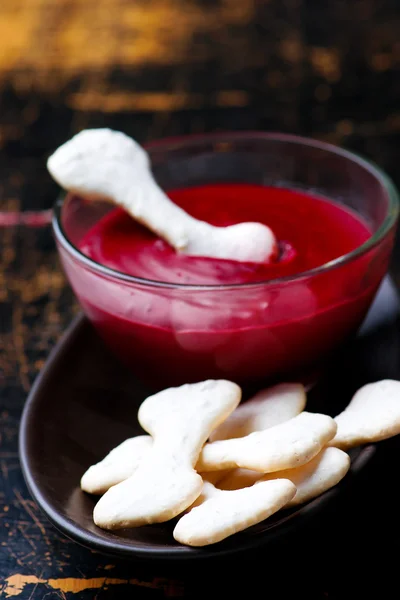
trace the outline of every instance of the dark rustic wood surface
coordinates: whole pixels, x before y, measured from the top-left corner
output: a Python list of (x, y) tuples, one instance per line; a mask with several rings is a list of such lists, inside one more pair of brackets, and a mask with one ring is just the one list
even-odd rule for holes
[[(21, 475), (17, 449), (19, 418), (29, 390), (52, 348), (79, 309), (58, 262), (48, 221), (57, 188), (46, 172), (45, 159), (52, 150), (81, 128), (103, 126), (121, 129), (142, 142), (163, 136), (229, 129), (277, 130), (316, 137), (360, 152), (384, 168), (400, 187), (398, 163), (400, 130), (399, 25), (399, 0), (182, 0), (0, 0), (0, 598), (124, 598), (197, 597), (208, 592), (210, 580), (206, 571), (177, 566), (175, 572), (123, 563), (79, 547), (54, 530), (29, 496)], [(389, 566), (376, 571), (377, 548), (385, 561), (386, 528), (398, 532), (392, 473), (396, 472), (393, 456), (399, 445), (387, 442), (369, 471), (370, 487), (387, 489), (381, 529), (371, 515), (353, 511), (343, 530), (351, 532), (324, 561), (324, 549), (308, 540), (310, 560), (286, 549), (272, 569), (271, 556), (259, 556), (260, 572), (253, 557), (239, 566), (219, 565), (213, 593), (269, 597), (346, 598), (349, 578), (359, 589), (366, 576), (356, 566), (361, 559), (385, 582), (392, 582)], [(399, 243), (394, 250), (392, 272), (395, 282), (400, 283)], [(293, 576), (271, 577), (284, 565)]]

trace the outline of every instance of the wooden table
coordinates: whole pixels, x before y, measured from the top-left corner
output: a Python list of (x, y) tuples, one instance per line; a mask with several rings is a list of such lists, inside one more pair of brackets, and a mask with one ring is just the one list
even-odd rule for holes
[[(391, 575), (387, 539), (398, 534), (397, 461), (400, 443), (395, 439), (382, 443), (349, 506), (337, 507), (325, 520), (271, 554), (264, 554), (211, 568), (178, 566), (174, 570), (120, 562), (76, 545), (54, 530), (29, 496), (20, 471), (17, 448), (19, 420), (29, 390), (53, 346), (79, 309), (58, 262), (49, 222), (57, 188), (45, 169), (46, 156), (57, 146), (82, 128), (104, 126), (121, 129), (142, 142), (159, 137), (225, 129), (278, 130), (315, 137), (361, 152), (384, 168), (400, 187), (398, 159), (400, 125), (398, 84), (395, 57), (398, 38), (396, 1), (379, 1), (317, 3), (309, 0), (233, 0), (139, 1), (132, 3), (116, 0), (35, 1), (2, 0), (0, 7), (0, 598), (129, 598), (198, 597), (210, 592), (228, 597), (233, 592), (250, 597), (344, 599), (351, 589), (359, 591), (353, 598), (367, 597), (368, 582), (374, 574), (397, 595), (396, 572)], [(396, 327), (390, 356), (381, 359), (391, 364), (393, 374), (400, 365)], [(400, 244), (396, 244), (391, 272), (396, 283), (400, 283)]]

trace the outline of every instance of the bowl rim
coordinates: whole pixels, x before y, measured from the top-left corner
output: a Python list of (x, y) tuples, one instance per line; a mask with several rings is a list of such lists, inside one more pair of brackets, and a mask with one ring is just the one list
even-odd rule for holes
[(275, 132), (249, 131), (220, 131), (213, 133), (204, 133), (174, 137), (165, 137), (142, 145), (151, 154), (151, 150), (174, 150), (184, 147), (194, 147), (205, 142), (218, 143), (259, 139), (272, 140), (308, 146), (343, 157), (358, 165), (370, 173), (380, 184), (387, 194), (388, 200), (388, 207), (385, 218), (375, 233), (359, 246), (351, 251), (316, 267), (291, 275), (253, 282), (226, 284), (189, 284), (159, 281), (130, 275), (98, 263), (81, 252), (68, 238), (61, 222), (61, 212), (64, 201), (70, 192), (64, 192), (59, 195), (53, 207), (52, 228), (56, 240), (75, 260), (104, 277), (129, 283), (149, 287), (176, 289), (189, 291), (202, 290), (221, 290), (244, 289), (278, 285), (297, 281), (324, 273), (346, 264), (368, 252), (379, 244), (396, 225), (400, 212), (400, 197), (395, 185), (387, 173), (372, 161), (354, 152), (340, 147), (334, 144), (303, 136)]

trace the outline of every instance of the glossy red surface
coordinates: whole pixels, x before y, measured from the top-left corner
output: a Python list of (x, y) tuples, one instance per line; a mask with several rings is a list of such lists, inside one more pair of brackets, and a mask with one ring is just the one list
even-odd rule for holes
[(88, 232), (80, 244), (81, 251), (96, 262), (130, 275), (156, 281), (196, 285), (233, 284), (264, 281), (295, 274), (317, 267), (351, 251), (366, 241), (371, 234), (365, 223), (356, 215), (343, 206), (315, 196), (288, 189), (246, 184), (219, 184), (169, 191), (169, 197), (192, 216), (218, 226), (224, 226), (247, 221), (254, 221), (266, 224), (273, 230), (280, 246), (280, 260), (261, 265), (189, 256), (177, 252), (165, 242), (137, 223), (124, 211), (117, 209), (104, 218)]
[(274, 281), (276, 277), (307, 271), (354, 249), (371, 235), (366, 224), (357, 216), (339, 204), (294, 191), (249, 185), (220, 185), (176, 191), (170, 197), (197, 217), (222, 225), (243, 220), (262, 220), (274, 229), (283, 249), (282, 259), (274, 265), (253, 265), (179, 255), (120, 211), (113, 211), (87, 232), (79, 246), (83, 252), (100, 263), (134, 276), (186, 284), (254, 284), (222, 288), (164, 287), (138, 282), (128, 282), (92, 273), (64, 255), (64, 264), (72, 284), (86, 313), (110, 348), (144, 379), (160, 386), (218, 377), (222, 377), (245, 383), (294, 378), (313, 369), (357, 329), (366, 313), (387, 266), (391, 247), (374, 249), (333, 269), (285, 281)]

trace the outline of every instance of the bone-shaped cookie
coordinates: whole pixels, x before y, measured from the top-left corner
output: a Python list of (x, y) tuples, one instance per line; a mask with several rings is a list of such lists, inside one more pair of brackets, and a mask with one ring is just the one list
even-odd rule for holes
[(223, 491), (216, 488), (209, 482), (205, 481), (202, 494), (191, 509), (179, 519), (173, 531), (173, 536), (178, 542), (191, 546), (204, 546), (219, 542), (228, 537), (266, 519), (286, 505), (293, 497), (297, 490), (293, 483), (285, 479), (276, 479), (268, 482), (257, 482), (253, 486), (233, 491)]
[(259, 391), (255, 396), (244, 402), (217, 428), (211, 434), (209, 439), (210, 443), (219, 440), (238, 438), (243, 437), (254, 432), (263, 430), (284, 422), (299, 414), (305, 409), (306, 403), (306, 393), (304, 385), (300, 383), (282, 383)]
[(217, 482), (218, 489), (227, 490), (235, 490), (253, 485), (257, 481), (268, 481), (276, 479), (289, 479), (296, 487), (296, 495), (288, 502), (287, 507), (295, 506), (306, 502), (320, 495), (337, 484), (347, 473), (350, 467), (350, 456), (345, 452), (335, 447), (325, 447), (318, 455), (300, 467), (278, 471), (261, 476), (259, 472), (243, 469), (234, 469)]
[(240, 467), (266, 473), (299, 466), (311, 460), (335, 435), (337, 426), (333, 418), (327, 415), (303, 411), (302, 413), (285, 422), (265, 430), (252, 433), (242, 438), (224, 440), (208, 443), (204, 446), (196, 466), (197, 470), (203, 472), (229, 468)]
[(103, 494), (112, 486), (117, 484), (131, 476), (142, 462), (149, 451), (153, 441), (151, 435), (140, 435), (135, 437), (127, 439), (109, 452), (102, 460), (88, 468), (82, 476), (80, 484), (82, 490), (92, 494)]
[(153, 442), (149, 451), (132, 476), (109, 489), (100, 499), (94, 509), (93, 516), (95, 524), (106, 529), (116, 529), (166, 521), (173, 518), (191, 505), (200, 494), (203, 486), (203, 479), (194, 469), (202, 447), (213, 429), (221, 423), (239, 404), (241, 397), (241, 388), (233, 382), (222, 380), (209, 380), (198, 383), (187, 384), (174, 388), (169, 388), (147, 398), (140, 406), (138, 413), (139, 424), (153, 437)]
[(226, 227), (216, 227), (204, 221), (196, 219), (172, 202), (156, 182), (151, 172), (148, 154), (138, 143), (124, 133), (105, 128), (83, 130), (59, 147), (48, 159), (47, 168), (54, 180), (64, 189), (89, 197), (106, 199), (123, 208), (136, 220), (167, 242), (178, 251), (189, 255), (210, 257), (240, 261), (262, 263), (270, 261), (277, 254), (277, 243), (274, 235), (270, 228), (260, 223), (241, 223)]
[(334, 418), (337, 425), (337, 431), (335, 437), (327, 444), (345, 450), (360, 445), (384, 440), (400, 433), (400, 381), (386, 379), (364, 385), (354, 395), (344, 411)]

